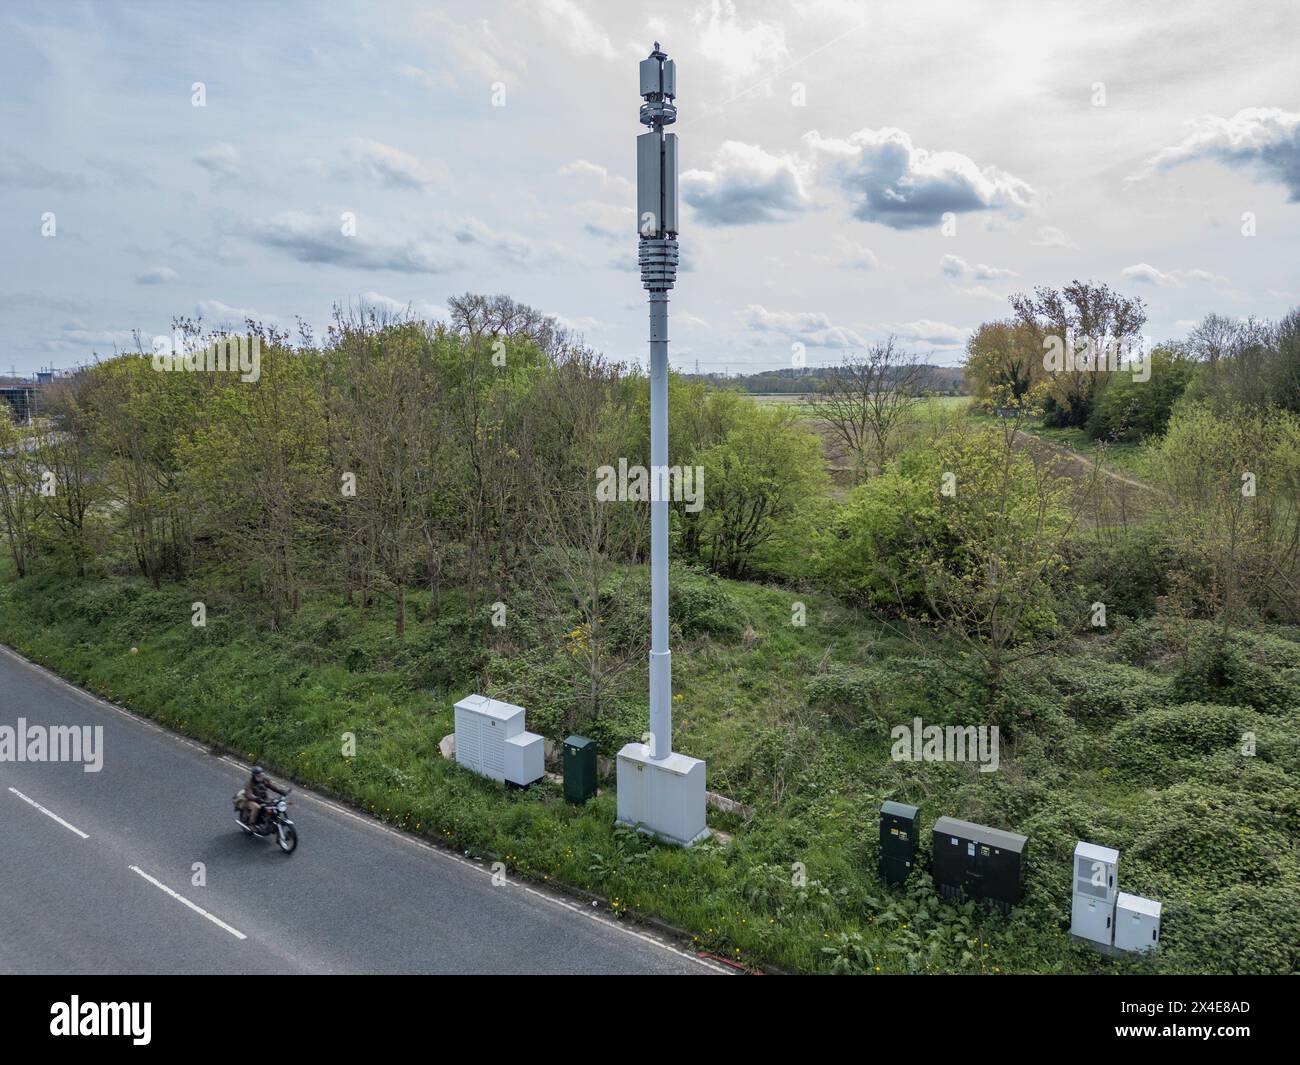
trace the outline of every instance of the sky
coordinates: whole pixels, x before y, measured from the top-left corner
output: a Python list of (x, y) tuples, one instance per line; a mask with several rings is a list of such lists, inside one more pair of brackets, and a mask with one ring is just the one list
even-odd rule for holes
[(166, 334), (179, 314), (218, 328), (250, 317), (295, 331), (299, 319), (320, 336), (337, 304), (442, 318), (449, 295), (502, 292), (547, 312), (612, 359), (644, 361), (649, 319), (636, 265), (637, 64), (657, 39), (678, 64), (682, 268), (670, 307), (673, 367), (730, 373), (832, 363), (892, 334), (936, 363), (958, 365), (972, 330), (1009, 313), (1008, 295), (1078, 278), (1102, 282), (1147, 301), (1149, 340), (1182, 337), (1205, 313), (1276, 318), (1300, 302), (1300, 5), (1236, 2), (861, 3), (856, 0), (667, 0), (654, 4), (561, 0), (22, 4), (4, 0), (0, 23), (0, 372), (73, 367)]

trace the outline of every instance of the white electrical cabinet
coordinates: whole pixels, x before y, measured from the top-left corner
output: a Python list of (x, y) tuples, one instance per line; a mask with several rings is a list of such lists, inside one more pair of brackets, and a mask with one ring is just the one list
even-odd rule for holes
[(1114, 929), (1115, 904), (1076, 894), (1072, 897), (1071, 934), (1076, 938), (1089, 940), (1093, 943), (1107, 947), (1111, 945)]
[(1152, 951), (1158, 948), (1161, 911), (1161, 902), (1136, 896), (1121, 892), (1118, 896), (1115, 916), (1114, 945), (1115, 949), (1133, 952)]
[(651, 758), (646, 744), (628, 743), (617, 755), (618, 822), (679, 845), (690, 846), (709, 835), (705, 820), (705, 762), (679, 753), (672, 753), (662, 759)]
[(1078, 940), (1085, 940), (1104, 953), (1111, 953), (1114, 934), (1117, 881), (1118, 851), (1113, 849), (1078, 840), (1073, 857), (1071, 917), (1071, 936)]
[(505, 779), (513, 783), (521, 785), (529, 784), (541, 778), (544, 774), (544, 742), (542, 736), (524, 731), (505, 740)]
[(1073, 895), (1081, 897), (1090, 898), (1113, 904), (1117, 893), (1117, 869), (1119, 854), (1117, 850), (1079, 841), (1074, 852), (1074, 874)]
[(495, 780), (524, 785), (532, 783), (543, 775), (543, 737), (524, 731), (526, 709), (477, 694), (467, 697), (455, 704), (456, 760), (468, 769)]

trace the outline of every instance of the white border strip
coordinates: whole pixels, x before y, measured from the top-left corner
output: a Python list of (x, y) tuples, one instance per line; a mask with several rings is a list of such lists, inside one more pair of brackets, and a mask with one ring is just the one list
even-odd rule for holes
[(88, 834), (82, 831), (13, 787), (8, 787), (9, 791), (39, 811), (52, 819), (84, 840), (88, 838)]
[(129, 869), (167, 894), (242, 941), (248, 939), (246, 935), (221, 920), (143, 871), (135, 865), (130, 865)]

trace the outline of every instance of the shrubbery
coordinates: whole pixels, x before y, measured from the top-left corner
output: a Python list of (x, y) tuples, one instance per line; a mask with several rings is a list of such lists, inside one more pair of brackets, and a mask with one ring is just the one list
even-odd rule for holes
[(1114, 727), (1110, 734), (1110, 746), (1115, 764), (1135, 779), (1159, 783), (1173, 781), (1184, 771), (1183, 762), (1233, 745), (1240, 746), (1248, 714), (1242, 708), (1192, 703), (1148, 709)]

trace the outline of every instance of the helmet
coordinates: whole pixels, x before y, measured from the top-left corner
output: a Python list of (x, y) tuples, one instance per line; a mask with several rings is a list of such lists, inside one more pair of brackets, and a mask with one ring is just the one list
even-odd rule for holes
[(264, 775), (264, 769), (260, 766), (253, 766), (251, 773), (252, 778), (258, 778)]

